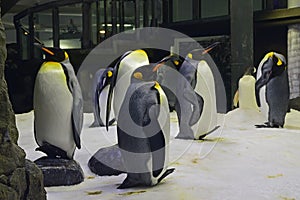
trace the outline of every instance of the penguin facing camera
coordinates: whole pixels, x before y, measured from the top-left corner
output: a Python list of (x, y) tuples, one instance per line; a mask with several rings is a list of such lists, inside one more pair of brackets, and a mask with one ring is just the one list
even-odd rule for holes
[(246, 71), (243, 76), (239, 79), (238, 85), (238, 89), (234, 95), (233, 104), (234, 107), (238, 107), (242, 109), (248, 109), (257, 110), (259, 109), (257, 105), (255, 91), (255, 85), (256, 79), (254, 75), (254, 74), (256, 71), (257, 70), (253, 67), (248, 67)]
[(156, 71), (157, 67), (154, 65), (147, 65), (136, 69), (132, 74), (131, 83), (127, 91), (121, 106), (117, 125), (118, 143), (122, 156), (125, 167), (127, 171), (127, 177), (119, 187), (120, 189), (138, 186), (153, 186), (159, 183), (165, 177), (173, 172), (175, 168), (167, 169), (168, 161), (168, 149), (170, 133), (169, 108), (167, 97), (158, 82), (156, 82)]
[(288, 112), (289, 99), (290, 93), (289, 88), (289, 84), (286, 59), (283, 55), (275, 52), (267, 53), (260, 63), (257, 72), (255, 88), (257, 101), (259, 107), (261, 111), (265, 117), (267, 122), (262, 125), (256, 125), (257, 128), (276, 128), (283, 127), (284, 125), (286, 113)]
[(73, 68), (69, 60), (68, 54), (64, 50), (57, 48), (48, 48), (40, 46), (40, 47), (45, 55), (45, 60), (38, 72), (35, 83), (34, 90), (34, 98), (33, 102), (34, 112), (34, 133), (35, 139), (39, 147), (36, 149), (47, 154), (49, 158), (58, 158), (73, 159), (74, 152), (76, 147), (80, 150), (81, 146), (80, 134), (82, 130), (83, 118), (83, 102), (81, 89)]

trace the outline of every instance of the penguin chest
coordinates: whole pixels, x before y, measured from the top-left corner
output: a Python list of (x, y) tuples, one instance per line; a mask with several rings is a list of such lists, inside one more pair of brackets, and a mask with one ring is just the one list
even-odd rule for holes
[(195, 138), (197, 138), (202, 135), (214, 129), (217, 125), (217, 114), (216, 101), (215, 88), (214, 77), (209, 66), (208, 65), (205, 61), (200, 61), (197, 67), (197, 77), (195, 89), (196, 93), (197, 93), (202, 97), (204, 102), (203, 107), (202, 113), (198, 123), (192, 127), (194, 129), (195, 135), (196, 133)]
[(256, 102), (255, 91), (255, 84), (256, 80), (253, 76), (249, 75), (244, 75), (239, 81), (239, 107), (245, 109), (253, 109), (258, 110), (258, 107)]
[(73, 137), (72, 122), (72, 108), (73, 100), (72, 95), (67, 85), (67, 81), (62, 67), (58, 62), (57, 65), (51, 66), (46, 70), (47, 65), (42, 67), (37, 76), (36, 79), (34, 91), (34, 111), (35, 133), (36, 140), (39, 145), (43, 145), (43, 142), (47, 142), (64, 150), (69, 154), (68, 152), (75, 150), (75, 145)]

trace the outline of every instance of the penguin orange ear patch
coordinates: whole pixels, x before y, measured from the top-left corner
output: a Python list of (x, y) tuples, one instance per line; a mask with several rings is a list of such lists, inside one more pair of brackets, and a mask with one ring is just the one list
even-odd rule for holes
[(277, 66), (281, 66), (283, 63), (278, 57), (278, 59)]
[(177, 60), (175, 60), (174, 63), (177, 67), (179, 65), (179, 61)]
[(112, 71), (108, 71), (107, 74), (107, 75), (109, 78), (112, 77), (113, 74)]
[(143, 80), (143, 74), (140, 72), (135, 72), (133, 75), (133, 77), (139, 80)]

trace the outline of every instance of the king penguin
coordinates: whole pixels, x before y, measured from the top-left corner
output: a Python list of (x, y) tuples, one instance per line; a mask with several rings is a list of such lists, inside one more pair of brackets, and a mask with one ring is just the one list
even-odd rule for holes
[(254, 110), (258, 111), (259, 109), (257, 105), (255, 91), (255, 85), (256, 79), (254, 75), (255, 71), (255, 68), (253, 67), (248, 67), (246, 71), (243, 76), (239, 79), (238, 85), (238, 89), (235, 94), (234, 96), (233, 103), (234, 107), (238, 107), (242, 109), (253, 110)]
[(72, 65), (69, 60), (68, 54), (63, 49), (41, 47), (45, 55), (45, 60), (39, 70), (35, 81), (34, 92), (34, 133), (36, 141), (39, 147), (36, 149), (45, 153), (52, 158), (64, 158), (73, 159), (74, 152), (76, 147), (79, 149), (81, 148), (80, 136), (83, 122), (83, 106), (82, 93)]
[[(190, 52), (186, 57), (184, 61), (179, 70), (180, 73), (187, 79), (194, 91), (197, 96), (197, 101), (200, 107), (199, 112), (200, 116), (193, 119), (191, 115), (191, 102), (186, 95), (179, 101), (176, 106), (176, 110), (178, 114), (179, 124), (179, 132), (176, 138), (185, 139), (202, 139), (210, 133), (211, 133), (219, 127), (217, 124), (217, 108), (215, 86), (214, 76), (210, 67), (207, 62), (203, 58), (203, 56), (220, 43), (213, 43), (213, 44), (204, 49), (196, 49)], [(185, 91), (183, 88), (182, 83), (178, 83), (178, 90)]]
[(156, 80), (156, 67), (150, 64), (136, 69), (132, 74), (131, 82), (127, 90), (120, 108), (117, 126), (118, 144), (121, 151), (122, 157), (127, 174), (126, 178), (118, 188), (120, 189), (141, 186), (153, 186), (159, 183), (164, 178), (174, 171), (175, 168), (167, 169), (168, 163), (168, 149), (170, 134), (169, 107), (167, 98), (159, 83), (152, 80)]
[(257, 125), (258, 128), (263, 127), (272, 127), (276, 128), (283, 127), (284, 125), (286, 113), (288, 112), (289, 98), (289, 84), (287, 68), (286, 61), (285, 57), (281, 54), (275, 52), (267, 53), (260, 63), (257, 72), (256, 83), (255, 85), (257, 101), (261, 111), (265, 117), (267, 122), (263, 125)]
[[(94, 121), (90, 127), (105, 126), (105, 118), (106, 112), (105, 108), (106, 100), (108, 96), (109, 86), (111, 84), (112, 80), (113, 70), (115, 70), (111, 67), (109, 67), (104, 69), (100, 69), (96, 72), (94, 76), (93, 89), (93, 96), (92, 100), (93, 106)], [(111, 112), (108, 125), (112, 125), (115, 121), (114, 114), (114, 112)], [(113, 98), (113, 93), (112, 95), (112, 100)]]

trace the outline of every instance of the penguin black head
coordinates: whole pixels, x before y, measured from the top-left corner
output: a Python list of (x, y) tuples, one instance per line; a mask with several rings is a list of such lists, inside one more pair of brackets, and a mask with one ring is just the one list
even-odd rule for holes
[(268, 83), (270, 79), (271, 79), (282, 74), (287, 69), (285, 57), (283, 55), (273, 52), (269, 52), (271, 53), (266, 54), (263, 60), (265, 60), (261, 67), (261, 76), (256, 82), (256, 87), (255, 85), (256, 90), (256, 94), (258, 94), (259, 89), (264, 85)]
[(272, 72), (272, 76), (271, 78), (279, 75), (283, 73), (286, 69), (287, 68), (285, 59), (282, 55), (275, 53), (274, 53), (272, 57), (273, 63)]
[(138, 68), (133, 72), (131, 80), (132, 83), (139, 82), (155, 81), (157, 78), (157, 72), (158, 68), (163, 64), (148, 64), (150, 65), (145, 65)]
[(69, 57), (65, 50), (59, 48), (51, 47), (41, 47), (41, 50), (42, 48), (44, 55), (45, 53), (45, 61), (62, 62), (65, 60), (67, 60)]

